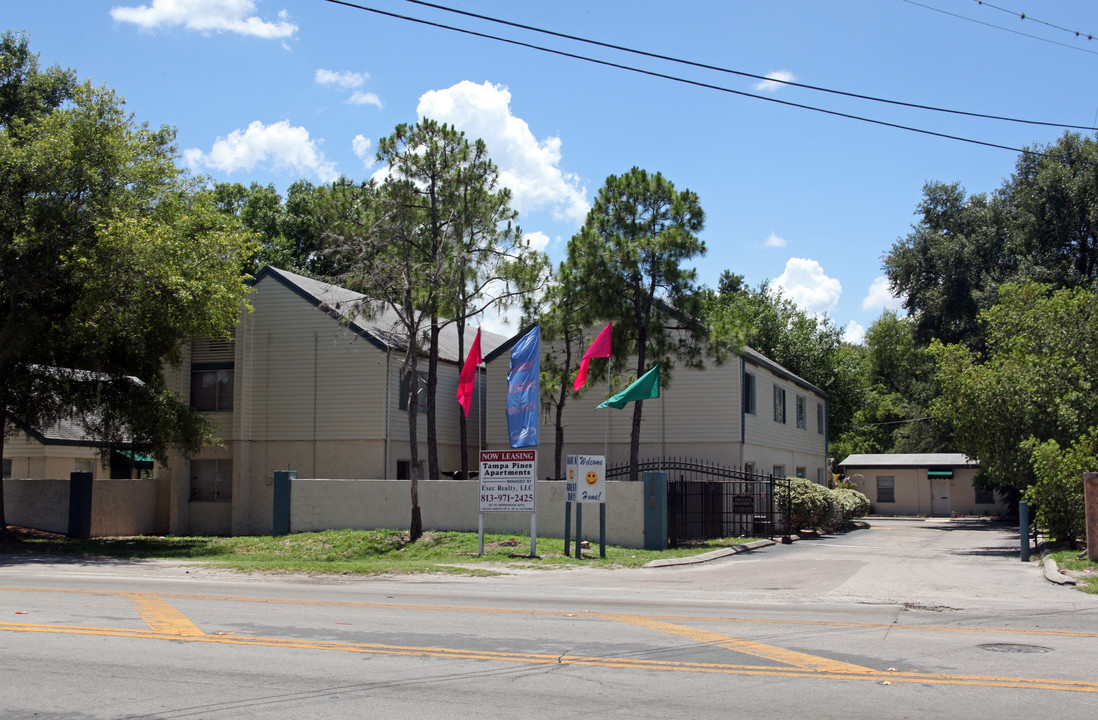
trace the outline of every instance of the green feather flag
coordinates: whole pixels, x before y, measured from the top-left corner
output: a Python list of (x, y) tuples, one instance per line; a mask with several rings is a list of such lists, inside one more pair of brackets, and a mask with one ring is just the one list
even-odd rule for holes
[(659, 374), (659, 365), (657, 364), (633, 383), (622, 391), (600, 404), (597, 409), (609, 406), (621, 410), (628, 402), (660, 397)]

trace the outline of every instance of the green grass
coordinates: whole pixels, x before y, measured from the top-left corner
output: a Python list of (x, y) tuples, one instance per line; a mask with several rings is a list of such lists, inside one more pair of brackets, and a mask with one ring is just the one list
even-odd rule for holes
[(1081, 591), (1093, 594), (1098, 594), (1098, 563), (1092, 562), (1084, 558), (1079, 558), (1079, 552), (1075, 550), (1065, 550), (1049, 554), (1057, 563), (1060, 569), (1091, 573), (1091, 577), (1078, 578), (1076, 587)]
[(51, 554), (81, 557), (101, 557), (123, 559), (164, 559), (203, 563), (241, 571), (324, 573), (377, 575), (440, 572), (474, 575), (492, 575), (507, 571), (506, 566), (528, 568), (554, 568), (582, 566), (613, 568), (634, 568), (658, 558), (684, 557), (750, 541), (754, 538), (730, 538), (708, 541), (665, 551), (648, 551), (607, 545), (605, 558), (600, 558), (598, 544), (593, 542), (580, 559), (574, 558), (575, 546), (571, 546), (572, 557), (565, 557), (563, 539), (538, 538), (537, 557), (531, 557), (529, 536), (486, 533), (484, 556), (477, 556), (477, 533), (447, 532), (427, 532), (415, 543), (408, 542), (406, 532), (394, 530), (334, 530), (280, 536), (202, 537), (170, 537), (142, 536), (79, 540), (41, 533), (22, 533), (0, 548), (0, 552), (11, 554)]

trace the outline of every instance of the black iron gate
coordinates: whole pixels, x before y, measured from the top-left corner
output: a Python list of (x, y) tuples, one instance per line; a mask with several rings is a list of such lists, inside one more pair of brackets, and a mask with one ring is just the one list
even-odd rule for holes
[[(674, 547), (686, 542), (724, 537), (745, 536), (773, 538), (779, 527), (780, 511), (775, 502), (776, 477), (749, 473), (733, 467), (676, 458), (643, 462), (638, 465), (638, 472), (661, 471), (668, 473), (668, 522), (669, 546)], [(623, 479), (629, 472), (629, 465), (607, 468), (607, 478)]]

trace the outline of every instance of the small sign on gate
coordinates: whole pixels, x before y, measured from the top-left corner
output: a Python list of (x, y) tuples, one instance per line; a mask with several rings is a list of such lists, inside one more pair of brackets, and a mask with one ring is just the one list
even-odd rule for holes
[(754, 514), (754, 500), (752, 496), (747, 494), (737, 494), (732, 497), (732, 510), (733, 514)]

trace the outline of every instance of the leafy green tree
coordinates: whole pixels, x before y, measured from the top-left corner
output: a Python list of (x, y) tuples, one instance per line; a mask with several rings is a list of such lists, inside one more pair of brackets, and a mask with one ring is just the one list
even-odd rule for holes
[[(47, 429), (65, 415), (79, 417), (91, 436), (105, 447), (127, 442), (164, 460), (170, 445), (194, 452), (210, 437), (209, 423), (166, 389), (162, 366), (181, 362), (183, 345), (197, 336), (224, 337), (232, 331), (247, 291), (239, 270), (253, 249), (247, 233), (217, 209), (214, 198), (178, 171), (172, 129), (152, 130), (135, 122), (111, 90), (77, 83), (71, 73), (53, 68), (41, 72), (25, 38), (5, 33), (0, 42), (0, 306), (0, 457), (6, 431)], [(0, 487), (0, 528), (5, 527)]]
[(1098, 141), (1068, 132), (1052, 145), (1035, 147), (1017, 159), (1015, 172), (996, 192), (968, 196), (958, 184), (927, 183), (918, 211), (919, 219), (911, 233), (894, 244), (883, 264), (894, 294), (904, 297), (904, 305), (915, 320), (915, 340), (924, 345), (935, 339), (947, 344), (962, 342), (975, 350), (983, 349), (984, 339), (977, 315), (996, 303), (998, 287), (1005, 282), (1032, 280), (1063, 288), (1089, 284), (1098, 278), (1098, 249), (1095, 230), (1098, 223)]
[[(704, 224), (704, 214), (697, 195), (689, 190), (676, 190), (673, 184), (659, 173), (651, 174), (635, 166), (625, 175), (607, 177), (579, 233), (570, 240), (567, 261), (578, 279), (574, 290), (591, 303), (593, 317), (614, 322), (613, 353), (618, 364), (634, 358), (636, 378), (659, 362), (664, 386), (670, 382), (675, 359), (689, 366), (701, 366), (707, 333), (702, 317), (702, 302), (696, 286), (696, 271), (685, 264), (706, 252), (704, 243), (697, 236)], [(634, 402), (630, 450), (631, 479), (636, 480), (643, 401)]]
[(914, 319), (887, 310), (867, 329), (864, 347), (849, 349), (856, 354), (857, 374), (863, 384), (861, 399), (854, 411), (849, 430), (833, 439), (832, 456), (840, 459), (852, 453), (921, 453), (952, 451), (952, 436), (949, 430), (930, 416), (929, 407), (939, 390), (935, 375), (934, 360), (928, 349), (914, 341)]
[(954, 428), (956, 449), (978, 459), (984, 472), (996, 483), (1021, 490), (1033, 484), (1035, 478), (1031, 451), (1023, 443), (1031, 438), (1040, 443), (1054, 439), (1060, 447), (1070, 447), (1092, 427), (1098, 426), (1098, 394), (1094, 390), (1094, 378), (1098, 377), (1098, 292), (1081, 288), (1054, 290), (1047, 285), (1025, 282), (1003, 285), (999, 290), (1000, 303), (980, 314), (987, 338), (987, 353), (981, 356), (963, 345), (936, 344), (931, 348), (937, 362), (941, 392), (932, 405), (933, 415)]

